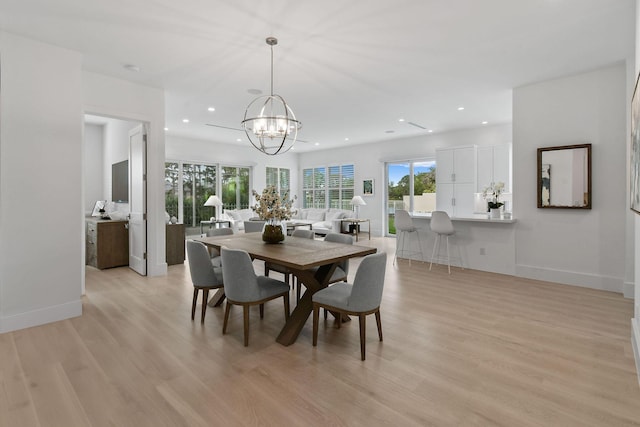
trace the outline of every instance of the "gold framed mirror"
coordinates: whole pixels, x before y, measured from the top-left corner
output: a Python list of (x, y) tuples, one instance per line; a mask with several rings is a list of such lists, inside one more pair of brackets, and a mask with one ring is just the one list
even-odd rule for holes
[(572, 145), (537, 148), (537, 208), (587, 209), (591, 209), (592, 203), (591, 157), (591, 144)]

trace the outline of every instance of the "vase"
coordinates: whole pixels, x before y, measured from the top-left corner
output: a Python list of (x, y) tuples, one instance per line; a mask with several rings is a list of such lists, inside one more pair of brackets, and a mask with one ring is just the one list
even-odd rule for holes
[(265, 224), (262, 235), (262, 240), (267, 243), (271, 244), (275, 244), (280, 242), (284, 240), (284, 233), (281, 224)]
[(501, 215), (501, 209), (499, 208), (491, 208), (490, 211), (490, 215), (491, 219), (500, 219)]

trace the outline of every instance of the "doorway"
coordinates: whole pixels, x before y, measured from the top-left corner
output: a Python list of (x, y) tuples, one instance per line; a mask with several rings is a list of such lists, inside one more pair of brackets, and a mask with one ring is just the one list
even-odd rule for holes
[[(121, 192), (123, 179), (129, 184), (135, 181), (131, 175), (132, 171), (144, 175), (146, 169), (145, 156), (135, 155), (132, 159), (131, 150), (130, 134), (137, 129), (146, 129), (146, 124), (141, 122), (103, 116), (84, 114), (84, 163), (83, 172), (84, 192), (83, 196), (85, 216), (89, 217), (97, 200), (107, 201), (105, 210), (110, 220), (121, 221), (128, 221), (131, 210), (131, 189), (124, 194)], [(135, 244), (144, 259), (144, 269), (135, 268), (141, 275), (146, 275), (146, 255), (147, 249), (145, 220), (144, 226), (145, 236), (141, 238), (136, 239), (134, 244), (129, 244), (129, 252)], [(142, 216), (146, 218), (146, 197), (143, 196)], [(129, 167), (124, 169), (125, 176), (115, 176), (122, 173), (121, 164), (126, 161)], [(146, 195), (146, 181), (142, 181), (142, 192)], [(146, 147), (141, 152), (146, 155)], [(120, 190), (117, 195), (113, 192)], [(119, 165), (120, 169), (115, 166)]]

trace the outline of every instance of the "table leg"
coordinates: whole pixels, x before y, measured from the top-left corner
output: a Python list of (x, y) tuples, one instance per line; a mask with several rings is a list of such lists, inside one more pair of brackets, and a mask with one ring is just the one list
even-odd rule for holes
[(209, 300), (207, 304), (210, 307), (215, 307), (220, 306), (223, 302), (225, 298), (224, 288), (219, 288), (216, 292)]
[(293, 272), (297, 279), (303, 283), (307, 289), (275, 341), (286, 346), (293, 344), (303, 328), (313, 309), (312, 302), (312, 295), (319, 290), (325, 288), (328, 284), (330, 278), (335, 270), (337, 264), (330, 264), (319, 267), (314, 276), (313, 271), (307, 270), (294, 270)]

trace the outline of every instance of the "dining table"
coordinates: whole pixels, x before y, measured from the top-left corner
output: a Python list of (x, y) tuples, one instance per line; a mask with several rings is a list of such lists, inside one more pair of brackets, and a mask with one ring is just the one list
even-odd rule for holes
[[(204, 237), (195, 239), (210, 247), (219, 250), (223, 247), (234, 249), (240, 249), (246, 251), (252, 258), (282, 265), (289, 268), (292, 273), (305, 286), (306, 290), (277, 337), (276, 342), (286, 346), (293, 344), (302, 330), (313, 309), (312, 296), (315, 292), (327, 287), (336, 267), (343, 261), (350, 258), (365, 256), (376, 252), (376, 248), (297, 237), (287, 236), (283, 242), (276, 244), (262, 242), (262, 233), (239, 233), (231, 235)], [(209, 305), (219, 305), (225, 297), (221, 289), (212, 299)], [(233, 274), (232, 271), (225, 274)]]

